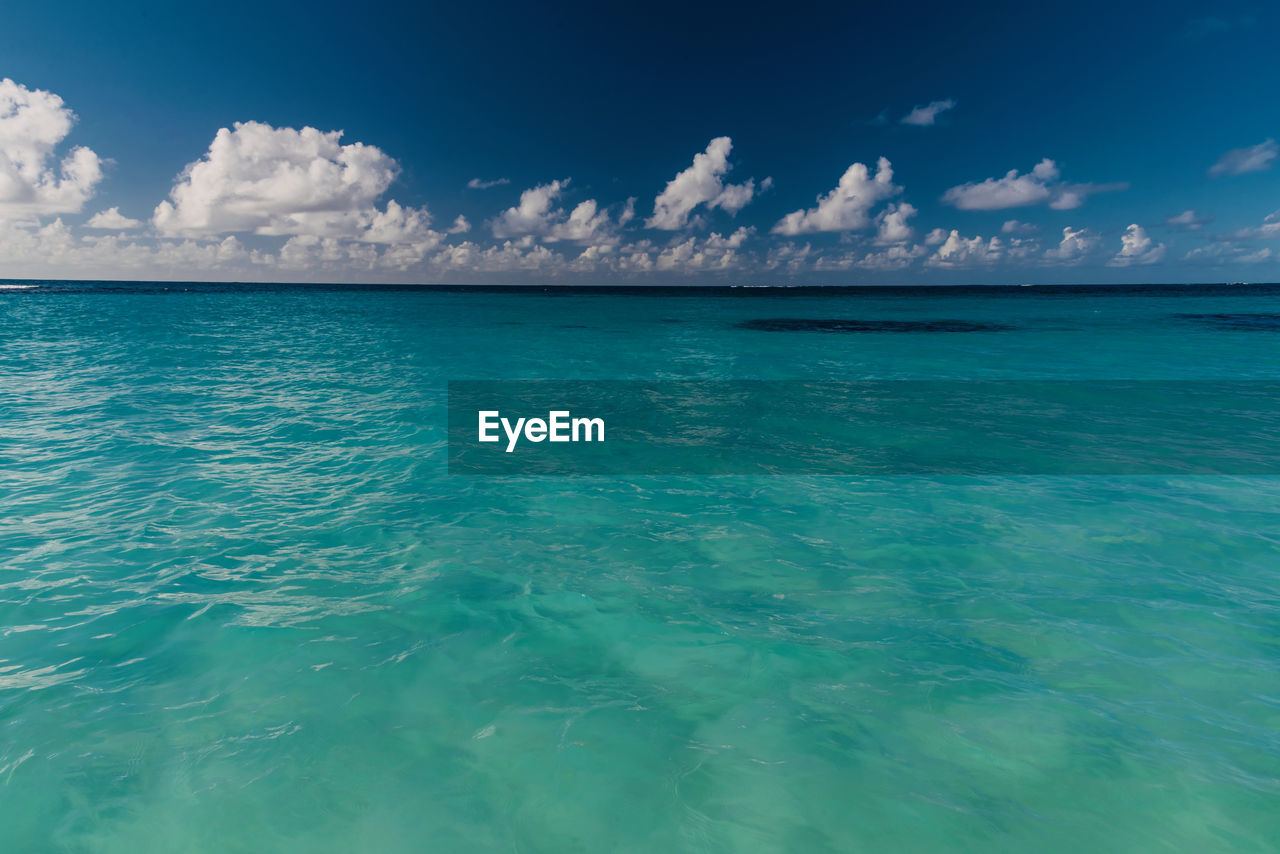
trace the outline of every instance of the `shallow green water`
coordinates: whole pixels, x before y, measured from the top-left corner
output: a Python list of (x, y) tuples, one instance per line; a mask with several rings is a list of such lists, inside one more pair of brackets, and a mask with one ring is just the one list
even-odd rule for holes
[[(109, 289), (48, 286), (0, 291), (0, 848), (17, 852), (605, 852), (1144, 852), (1277, 851), (1280, 835), (1280, 477), (619, 477), (491, 479), (447, 475), (444, 388), (449, 379), (1280, 379), (1280, 291), (963, 292), (809, 295), (570, 295), (281, 289)], [(992, 331), (818, 332), (735, 327), (767, 318), (946, 319), (1011, 327)], [(1245, 322), (1179, 315), (1249, 315)]]

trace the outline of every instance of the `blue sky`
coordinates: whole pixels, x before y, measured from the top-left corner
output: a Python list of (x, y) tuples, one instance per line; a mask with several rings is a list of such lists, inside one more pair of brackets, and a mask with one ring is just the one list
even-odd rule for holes
[(1271, 4), (1228, 3), (932, 4), (641, 4), (612, 8), (590, 3), (348, 4), (27, 4), (6, 8), (0, 33), (0, 267), (7, 277), (433, 282), (833, 283), (1280, 281), (1280, 16)]

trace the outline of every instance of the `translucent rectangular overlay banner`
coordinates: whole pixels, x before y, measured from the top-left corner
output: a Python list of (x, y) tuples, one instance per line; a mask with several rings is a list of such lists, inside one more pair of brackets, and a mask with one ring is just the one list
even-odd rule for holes
[(1280, 475), (1280, 381), (878, 381), (854, 382), (756, 381), (539, 381), (450, 381), (449, 386), (448, 464), (450, 473), (462, 475), (855, 475), (1126, 475), (1141, 474)]

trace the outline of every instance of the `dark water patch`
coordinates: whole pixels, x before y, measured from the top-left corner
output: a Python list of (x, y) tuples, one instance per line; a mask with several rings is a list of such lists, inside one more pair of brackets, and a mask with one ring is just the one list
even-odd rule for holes
[(780, 332), (873, 333), (931, 333), (1008, 331), (1016, 327), (997, 323), (941, 319), (913, 321), (899, 320), (876, 320), (809, 318), (763, 318), (743, 321), (735, 324), (735, 328), (759, 331)]
[(1259, 331), (1280, 331), (1280, 313), (1210, 313), (1206, 314), (1188, 313), (1181, 313), (1174, 316), (1183, 319), (1192, 320), (1225, 329)]

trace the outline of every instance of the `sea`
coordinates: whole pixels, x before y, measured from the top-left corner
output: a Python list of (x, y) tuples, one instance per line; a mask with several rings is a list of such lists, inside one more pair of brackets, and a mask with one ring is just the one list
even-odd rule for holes
[[(11, 281), (0, 283), (0, 850), (14, 854), (182, 852), (777, 852), (1038, 852), (1274, 852), (1280, 849), (1280, 478), (1270, 471), (1073, 474), (979, 470), (947, 474), (742, 473), (488, 474), (450, 470), (449, 383), (494, 380), (871, 383), (1061, 382), (1078, 395), (1092, 384), (1280, 382), (1280, 285), (847, 288), (468, 288)], [(963, 450), (979, 456), (1005, 440), (993, 429)], [(1280, 396), (1253, 403), (1280, 413)]]

